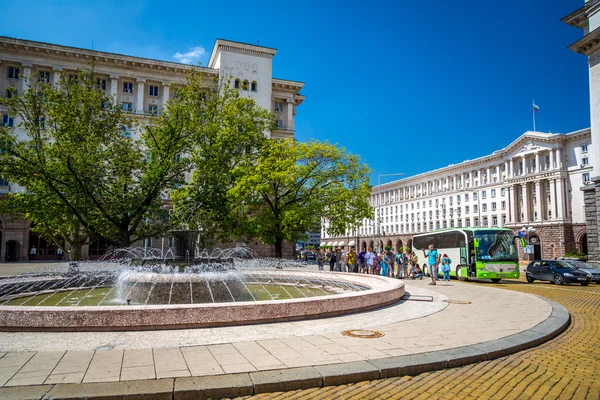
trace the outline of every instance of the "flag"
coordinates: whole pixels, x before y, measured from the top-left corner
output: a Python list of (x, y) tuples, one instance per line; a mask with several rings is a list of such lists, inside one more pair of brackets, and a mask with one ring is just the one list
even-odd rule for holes
[(519, 238), (523, 238), (525, 237), (525, 233), (520, 231), (519, 232), (518, 230), (517, 235)]
[(540, 107), (538, 106), (534, 103), (533, 104), (533, 108), (536, 112), (539, 111)]
[(527, 247), (526, 246), (526, 242), (525, 239), (521, 238), (521, 243), (523, 248)]

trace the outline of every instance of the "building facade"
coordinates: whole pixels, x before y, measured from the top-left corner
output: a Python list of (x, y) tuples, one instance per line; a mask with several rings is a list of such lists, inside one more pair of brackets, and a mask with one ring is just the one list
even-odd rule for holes
[(567, 24), (583, 29), (584, 35), (581, 39), (572, 44), (568, 49), (588, 57), (590, 90), (590, 115), (591, 135), (590, 162), (596, 172), (591, 178), (592, 184), (584, 188), (585, 205), (589, 258), (594, 261), (600, 263), (600, 212), (600, 177), (597, 172), (600, 167), (600, 28), (600, 0), (586, 0), (584, 6), (570, 14), (561, 20)]
[(412, 247), (412, 235), (444, 228), (459, 227), (507, 227), (517, 231), (531, 228), (528, 240), (534, 247), (532, 258), (555, 258), (575, 249), (587, 254), (587, 241), (582, 189), (590, 184), (593, 169), (590, 160), (590, 128), (566, 134), (557, 134), (528, 131), (506, 147), (486, 156), (373, 187), (370, 202), (376, 212), (374, 220), (364, 220), (358, 228), (341, 237), (328, 236), (327, 223), (322, 226), (322, 244), (341, 247), (374, 248), (389, 246), (396, 249)]
[[(99, 87), (111, 95), (132, 116), (144, 125), (154, 115), (160, 114), (169, 100), (176, 96), (178, 86), (184, 85), (191, 68), (200, 68), (207, 78), (231, 78), (230, 84), (240, 89), (243, 96), (250, 96), (262, 107), (273, 112), (278, 122), (278, 128), (274, 131), (265, 133), (272, 138), (294, 138), (294, 121), (296, 109), (305, 99), (300, 93), (304, 83), (276, 78), (272, 76), (272, 63), (277, 49), (218, 39), (215, 43), (207, 67), (199, 67), (183, 64), (18, 39), (0, 36), (0, 96), (9, 96), (13, 90), (22, 91), (28, 87), (29, 80), (33, 78), (56, 84), (64, 76), (75, 75), (79, 69), (89, 68), (93, 64)], [(37, 250), (37, 259), (56, 259), (57, 246), (47, 242), (30, 230), (32, 223), (9, 215), (0, 215), (0, 262), (27, 260), (31, 248), (35, 245)], [(1, 123), (5, 126), (14, 128), (19, 137), (26, 138), (17, 118), (8, 114), (7, 110), (0, 107)], [(94, 241), (84, 248), (84, 258), (95, 258), (105, 253), (108, 245), (99, 241)], [(0, 177), (0, 196), (11, 191), (23, 190)], [(148, 239), (153, 247), (167, 247), (173, 241)], [(271, 248), (255, 243), (250, 243), (261, 254), (269, 254)], [(287, 250), (293, 253), (293, 245)]]

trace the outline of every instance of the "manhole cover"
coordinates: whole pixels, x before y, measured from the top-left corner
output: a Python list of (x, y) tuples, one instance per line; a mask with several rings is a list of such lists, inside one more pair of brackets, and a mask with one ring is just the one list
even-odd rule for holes
[(384, 333), (378, 331), (370, 330), (347, 330), (342, 332), (343, 335), (351, 337), (360, 338), (378, 338), (384, 336)]
[(471, 302), (469, 301), (451, 300), (447, 299), (449, 300), (442, 300), (450, 304), (471, 304)]

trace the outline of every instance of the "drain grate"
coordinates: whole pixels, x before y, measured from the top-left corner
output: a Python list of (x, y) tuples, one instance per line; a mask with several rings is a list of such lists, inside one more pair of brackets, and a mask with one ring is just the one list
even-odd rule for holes
[(343, 335), (356, 338), (378, 338), (384, 336), (384, 333), (378, 331), (372, 330), (360, 329), (362, 330), (347, 330), (342, 332)]
[(413, 295), (409, 294), (401, 297), (401, 300), (413, 301), (432, 302), (433, 302), (433, 298), (432, 296), (418, 295)]
[(447, 300), (442, 300), (445, 302), (451, 304), (471, 304), (471, 302), (469, 301), (453, 300), (449, 300), (449, 299)]

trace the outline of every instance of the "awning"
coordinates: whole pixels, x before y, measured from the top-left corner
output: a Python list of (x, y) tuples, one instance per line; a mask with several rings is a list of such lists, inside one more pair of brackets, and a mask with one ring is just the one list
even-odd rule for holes
[(355, 246), (355, 240), (354, 242), (353, 240), (349, 242), (348, 245), (349, 246)]
[(344, 246), (345, 244), (345, 242), (343, 241), (339, 241), (338, 244), (338, 246)]
[(331, 241), (327, 243), (327, 246), (332, 246), (333, 245), (333, 241), (332, 243)]
[(338, 246), (338, 242), (336, 240), (335, 243), (334, 241), (332, 245), (335, 246), (333, 247)]
[(326, 242), (321, 242), (320, 247), (323, 247), (327, 245)]

